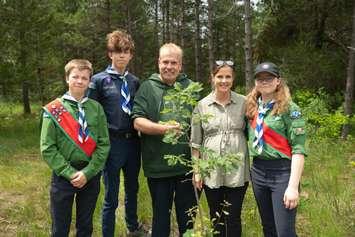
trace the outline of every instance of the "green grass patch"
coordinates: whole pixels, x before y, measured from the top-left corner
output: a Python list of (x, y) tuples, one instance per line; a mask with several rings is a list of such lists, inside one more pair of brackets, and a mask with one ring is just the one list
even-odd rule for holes
[[(0, 118), (4, 121), (0, 125), (0, 222), (1, 236), (48, 236), (50, 232), (51, 221), (49, 211), (49, 192), (51, 172), (45, 163), (41, 160), (39, 152), (39, 105), (33, 115), (25, 117), (21, 115), (21, 110), (17, 104), (12, 108), (8, 107), (4, 110), (0, 109)], [(304, 174), (302, 180), (301, 200), (297, 217), (297, 230), (299, 236), (320, 236), (324, 237), (343, 236), (351, 236), (355, 233), (354, 196), (354, 183), (355, 155), (354, 140), (343, 141), (339, 140), (312, 139), (309, 144), (309, 153), (306, 159)], [(258, 212), (252, 191), (251, 185), (249, 185), (242, 211), (243, 236), (250, 237), (259, 237), (263, 236)], [(138, 199), (138, 211), (139, 219), (147, 225), (151, 224), (151, 202), (146, 180), (141, 171), (140, 178), (140, 187)], [(119, 207), (117, 211), (116, 226), (116, 236), (125, 236), (126, 230), (124, 218), (124, 190), (121, 182)], [(94, 216), (94, 236), (101, 236), (101, 214), (103, 199), (103, 184)], [(205, 215), (209, 212), (203, 195), (201, 199)], [(75, 232), (75, 223), (73, 218), (71, 237)], [(172, 227), (176, 230), (176, 223), (172, 223)], [(176, 220), (173, 211), (172, 220)], [(172, 231), (176, 237), (176, 231)]]

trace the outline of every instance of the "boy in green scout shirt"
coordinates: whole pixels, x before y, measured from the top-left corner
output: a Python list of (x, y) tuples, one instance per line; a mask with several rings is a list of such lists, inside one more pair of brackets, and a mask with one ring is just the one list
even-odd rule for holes
[(50, 208), (52, 220), (52, 232), (51, 236), (68, 236), (70, 228), (73, 202), (75, 197), (76, 205), (76, 236), (91, 236), (93, 231), (92, 219), (100, 189), (100, 172), (103, 168), (105, 162), (108, 155), (110, 145), (109, 141), (106, 118), (103, 110), (100, 104), (86, 97), (85, 93), (88, 87), (92, 73), (92, 67), (89, 61), (81, 59), (72, 59), (65, 67), (65, 76), (69, 89), (67, 93), (48, 104), (43, 108), (40, 146), (42, 157), (53, 171), (50, 192)]

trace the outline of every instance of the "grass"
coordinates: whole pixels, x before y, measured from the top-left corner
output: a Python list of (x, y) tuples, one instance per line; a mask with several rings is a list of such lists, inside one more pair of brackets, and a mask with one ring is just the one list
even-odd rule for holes
[[(0, 235), (5, 237), (10, 236), (48, 236), (50, 232), (49, 197), (50, 171), (46, 164), (40, 158), (38, 145), (39, 137), (39, 106), (33, 108), (34, 115), (25, 117), (21, 115), (21, 106), (16, 104), (0, 104)], [(319, 140), (311, 139), (309, 146), (309, 154), (307, 158), (302, 183), (301, 199), (297, 219), (298, 236), (323, 236), (327, 237), (344, 236), (352, 236), (355, 231), (355, 217), (354, 213), (355, 207), (354, 189), (355, 151), (354, 140), (345, 141), (320, 139)], [(262, 236), (262, 232), (258, 213), (250, 186), (244, 203), (242, 216), (243, 224), (243, 236), (254, 237)], [(141, 171), (138, 207), (139, 219), (147, 225), (151, 223), (151, 207), (150, 198), (145, 179)], [(125, 236), (125, 232), (123, 200), (123, 185), (121, 185), (120, 202), (116, 223), (116, 236)], [(94, 236), (101, 236), (101, 213), (103, 198), (103, 185), (102, 187), (94, 217)], [(72, 226), (71, 236), (74, 236), (74, 222)], [(203, 206), (207, 207), (203, 196), (202, 197)], [(171, 225), (176, 228), (176, 223)], [(206, 207), (204, 213), (208, 213)]]

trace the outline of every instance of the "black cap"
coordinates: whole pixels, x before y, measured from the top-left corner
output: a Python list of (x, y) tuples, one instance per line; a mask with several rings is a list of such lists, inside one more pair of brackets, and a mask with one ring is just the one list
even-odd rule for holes
[(255, 78), (258, 73), (265, 72), (269, 73), (277, 77), (280, 77), (280, 75), (278, 67), (274, 64), (270, 62), (265, 62), (258, 64), (255, 69), (254, 76)]

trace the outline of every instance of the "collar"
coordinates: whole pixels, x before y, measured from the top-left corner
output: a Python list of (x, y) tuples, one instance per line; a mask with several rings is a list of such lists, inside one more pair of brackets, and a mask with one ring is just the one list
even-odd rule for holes
[(259, 108), (260, 106), (264, 108), (271, 106), (273, 106), (273, 105), (275, 102), (273, 99), (267, 102), (268, 103), (263, 103), (261, 97), (262, 96), (258, 97), (257, 102)]
[(88, 98), (89, 97), (85, 96), (80, 100), (82, 101), (77, 101), (74, 97), (69, 94), (69, 92), (65, 93), (62, 97), (62, 99), (68, 100), (69, 101), (74, 102), (78, 104), (84, 104), (87, 100), (88, 102)]
[[(207, 104), (210, 105), (214, 104), (214, 103), (218, 104), (218, 102), (217, 102), (215, 93), (213, 91), (206, 97), (207, 101)], [(236, 92), (235, 94), (232, 90), (230, 93), (231, 93), (230, 99), (230, 103), (237, 103), (237, 97)]]
[(116, 75), (118, 75), (120, 78), (121, 76), (126, 77), (128, 74), (128, 70), (125, 71), (123, 75), (116, 71), (116, 69), (111, 65), (109, 65), (106, 69), (105, 71), (109, 74)]

